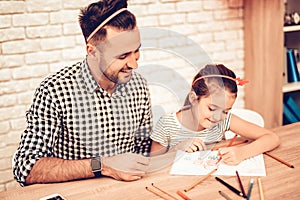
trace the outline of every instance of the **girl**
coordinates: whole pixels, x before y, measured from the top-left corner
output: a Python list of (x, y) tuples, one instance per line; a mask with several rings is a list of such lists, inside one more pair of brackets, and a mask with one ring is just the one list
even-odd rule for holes
[(223, 160), (226, 164), (235, 165), (248, 158), (273, 149), (279, 145), (279, 139), (277, 135), (271, 131), (246, 121), (234, 115), (229, 113), (237, 97), (237, 85), (242, 85), (246, 82), (238, 78), (232, 71), (221, 64), (211, 64), (206, 66), (193, 78), (192, 88), (186, 99), (184, 107), (176, 113), (167, 114), (161, 117), (154, 128), (151, 138), (153, 141), (151, 150), (151, 154), (156, 154), (159, 152), (167, 152), (169, 148), (178, 149), (184, 148), (188, 153), (205, 149), (205, 144), (221, 141), (224, 137), (224, 132), (230, 130), (243, 137), (253, 141), (243, 146), (234, 146), (219, 149), (219, 153)]

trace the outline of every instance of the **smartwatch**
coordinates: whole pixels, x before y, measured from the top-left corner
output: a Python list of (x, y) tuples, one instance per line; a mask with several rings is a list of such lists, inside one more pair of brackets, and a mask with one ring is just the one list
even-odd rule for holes
[(95, 177), (100, 177), (103, 175), (101, 174), (102, 168), (102, 161), (100, 156), (95, 156), (97, 157), (92, 157), (91, 160), (91, 167), (93, 174), (94, 172)]

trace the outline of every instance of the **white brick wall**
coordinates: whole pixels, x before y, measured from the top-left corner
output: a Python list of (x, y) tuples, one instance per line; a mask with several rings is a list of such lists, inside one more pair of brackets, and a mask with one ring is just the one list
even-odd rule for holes
[[(58, 70), (62, 67), (82, 60), (85, 55), (84, 42), (78, 22), (79, 9), (94, 1), (88, 0), (50, 0), (44, 1), (36, 0), (16, 1), (2, 0), (0, 4), (0, 135), (0, 191), (7, 190), (19, 186), (13, 179), (11, 168), (11, 158), (17, 147), (21, 134), (25, 127), (25, 112), (30, 106), (34, 91), (44, 77)], [(243, 77), (244, 54), (243, 31), (243, 0), (129, 0), (129, 8), (137, 17), (139, 28), (154, 27), (175, 32), (193, 41), (205, 50), (212, 62), (223, 63), (235, 70), (238, 76)], [(145, 49), (141, 56), (140, 63), (141, 68), (147, 64), (154, 64), (162, 66), (163, 70), (146, 69), (150, 79), (156, 78), (155, 81), (166, 82), (172, 86), (177, 84), (178, 75), (183, 76), (189, 85), (195, 73), (195, 67), (188, 61), (173, 52), (162, 51), (165, 49), (147, 50)], [(182, 103), (178, 101), (178, 97), (173, 87), (169, 88), (163, 85), (150, 84), (152, 103), (156, 110), (161, 104), (166, 112), (178, 109)], [(167, 37), (158, 31), (155, 36), (160, 36), (158, 40), (151, 38), (144, 41), (144, 45), (149, 44), (161, 47), (166, 40), (169, 47), (178, 47), (180, 53), (187, 53), (186, 56), (191, 59), (196, 57), (201, 60), (201, 56), (189, 49), (185, 41)], [(244, 107), (242, 87), (235, 107)], [(154, 112), (155, 121), (159, 116), (159, 112)], [(169, 73), (169, 69), (173, 70), (175, 74)], [(176, 89), (180, 90), (179, 85)]]

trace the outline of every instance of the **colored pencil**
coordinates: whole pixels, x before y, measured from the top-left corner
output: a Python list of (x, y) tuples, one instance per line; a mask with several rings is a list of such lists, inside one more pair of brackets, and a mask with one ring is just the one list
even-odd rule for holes
[(191, 200), (191, 198), (190, 198), (180, 190), (177, 190), (177, 192), (175, 192), (185, 200)]
[(283, 164), (284, 164), (289, 167), (291, 168), (295, 168), (294, 167), (293, 165), (289, 163), (274, 155), (268, 152), (263, 153), (278, 161), (282, 163)]
[(147, 190), (160, 197), (164, 199), (166, 199), (165, 196), (159, 193), (151, 188), (147, 187), (145, 187), (146, 189)]
[(151, 183), (152, 186), (160, 191), (165, 194), (171, 197), (172, 198), (177, 200), (177, 198), (165, 191), (158, 187), (153, 184), (155, 183)]
[(147, 190), (158, 196), (163, 199), (168, 200), (173, 200), (173, 197), (172, 199), (168, 197), (167, 197), (164, 195), (158, 192), (152, 188), (150, 187), (145, 187), (146, 189)]
[(200, 178), (193, 183), (188, 187), (185, 189), (183, 190), (186, 192), (187, 192), (203, 181), (207, 179), (211, 175), (215, 172), (217, 171), (217, 169), (213, 169), (213, 170), (203, 177)]
[[(247, 140), (242, 140), (244, 141), (239, 141), (231, 145), (231, 146), (235, 146), (246, 143), (249, 141)], [(220, 148), (227, 147), (227, 145), (223, 146), (217, 147), (212, 148), (212, 151), (217, 150)]]
[(233, 144), (236, 139), (238, 135), (236, 134), (230, 141), (228, 145), (226, 146), (229, 147)]
[(221, 191), (219, 191), (219, 194), (225, 198), (227, 200), (232, 200), (228, 195)]
[(251, 178), (250, 180), (250, 184), (247, 195), (247, 200), (249, 200), (251, 195), (252, 190), (254, 182), (254, 179)]
[(236, 171), (237, 178), (240, 186), (241, 191), (242, 191), (244, 197), (246, 197), (246, 194), (243, 186), (239, 175), (238, 171)]
[(261, 179), (262, 178), (258, 177), (258, 183), (260, 196), (260, 200), (264, 200), (264, 196), (263, 191)]
[(229, 184), (218, 177), (215, 177), (215, 179), (225, 186), (233, 192), (238, 195), (242, 197), (244, 197), (242, 192), (241, 192)]

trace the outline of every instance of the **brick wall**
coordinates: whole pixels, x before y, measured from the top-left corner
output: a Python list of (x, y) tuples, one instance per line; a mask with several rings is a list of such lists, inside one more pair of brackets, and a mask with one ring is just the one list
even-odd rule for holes
[[(31, 104), (33, 93), (43, 78), (64, 66), (72, 64), (83, 59), (85, 55), (84, 41), (77, 21), (80, 8), (94, 1), (80, 0), (75, 1), (67, 0), (49, 0), (45, 1), (35, 0), (19, 0), (9, 1), (1, 0), (0, 5), (0, 51), (1, 55), (0, 64), (0, 191), (5, 191), (19, 186), (13, 179), (11, 168), (11, 160), (19, 142), (20, 136), (26, 125), (25, 120), (25, 112)], [(136, 14), (139, 27), (144, 28), (154, 27), (175, 32), (193, 41), (203, 48), (213, 63), (223, 63), (235, 70), (237, 75), (243, 77), (243, 0), (129, 0), (129, 10)], [(168, 67), (172, 67), (190, 82), (195, 72), (190, 70), (188, 61), (164, 52), (145, 51), (140, 60), (141, 66), (156, 63)], [(153, 105), (172, 105), (174, 95), (165, 92), (166, 87), (150, 84)], [(177, 84), (175, 79), (167, 73), (160, 72), (166, 82)], [(236, 107), (244, 107), (243, 88), (239, 94)], [(151, 76), (157, 78), (155, 71), (150, 68)], [(178, 105), (166, 109), (166, 111), (177, 109)], [(156, 119), (159, 115), (154, 113)]]

